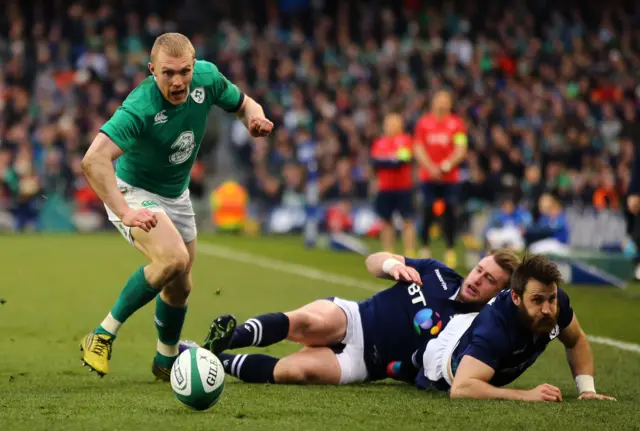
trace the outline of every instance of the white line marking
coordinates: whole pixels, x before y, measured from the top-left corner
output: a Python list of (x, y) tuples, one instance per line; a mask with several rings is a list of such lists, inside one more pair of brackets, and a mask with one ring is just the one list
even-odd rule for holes
[(363, 281), (356, 278), (329, 273), (312, 267), (287, 262), (245, 252), (241, 252), (228, 248), (210, 244), (198, 243), (197, 247), (200, 252), (213, 256), (242, 263), (250, 263), (255, 266), (278, 271), (320, 281), (324, 281), (328, 283), (357, 288), (375, 292), (379, 292), (382, 288), (370, 282)]
[[(295, 275), (306, 278), (344, 286), (356, 288), (374, 292), (379, 292), (382, 288), (370, 282), (363, 281), (356, 278), (335, 274), (304, 265), (295, 264), (250, 253), (237, 251), (230, 248), (200, 242), (197, 247), (199, 251), (208, 255), (241, 263), (250, 263), (256, 266)], [(640, 353), (640, 345), (604, 337), (587, 335), (591, 343), (606, 345), (630, 352)]]
[(632, 343), (626, 342), (621, 341), (605, 337), (596, 336), (588, 335), (589, 341), (593, 343), (606, 345), (618, 348), (619, 349), (633, 352), (640, 353), (640, 345)]

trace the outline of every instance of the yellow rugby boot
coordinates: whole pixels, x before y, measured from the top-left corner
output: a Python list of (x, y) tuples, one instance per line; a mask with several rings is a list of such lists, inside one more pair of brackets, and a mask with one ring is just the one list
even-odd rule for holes
[(106, 334), (101, 334), (89, 333), (82, 341), (80, 347), (83, 354), (82, 361), (83, 365), (88, 367), (91, 371), (95, 371), (98, 375), (102, 377), (108, 373), (109, 369), (109, 364), (108, 362), (111, 357), (112, 345), (114, 338), (113, 336)]

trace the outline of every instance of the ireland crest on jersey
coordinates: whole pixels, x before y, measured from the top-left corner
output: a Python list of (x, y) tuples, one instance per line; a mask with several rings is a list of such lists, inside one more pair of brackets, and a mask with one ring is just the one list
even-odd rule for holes
[(202, 104), (205, 98), (205, 91), (203, 87), (199, 87), (195, 89), (191, 92), (191, 96), (194, 101), (199, 104)]
[(176, 151), (170, 155), (169, 159), (171, 163), (176, 164), (180, 164), (188, 160), (192, 153), (195, 147), (195, 139), (193, 131), (183, 131), (180, 135), (175, 142), (171, 145), (171, 149)]

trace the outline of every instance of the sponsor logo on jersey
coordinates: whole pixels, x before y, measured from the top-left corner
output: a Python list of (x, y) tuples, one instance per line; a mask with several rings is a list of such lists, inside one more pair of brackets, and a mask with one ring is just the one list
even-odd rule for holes
[(550, 340), (552, 340), (556, 338), (559, 334), (560, 330), (559, 329), (559, 325), (556, 325), (552, 330), (549, 335)]
[(440, 282), (442, 287), (446, 292), (447, 289), (447, 285), (442, 276), (438, 268), (435, 271), (436, 275)]
[(423, 331), (428, 331), (432, 335), (437, 335), (441, 331), (442, 327), (442, 322), (440, 314), (428, 308), (422, 308), (414, 317), (414, 328), (418, 334), (422, 334)]
[(154, 120), (154, 125), (162, 124), (167, 122), (168, 120), (168, 118), (165, 110), (162, 110), (155, 115)]
[(195, 147), (195, 139), (193, 131), (186, 131), (181, 133), (177, 140), (172, 144), (171, 149), (176, 151), (169, 156), (170, 162), (174, 164), (180, 164), (188, 160), (192, 153)]
[(144, 200), (143, 202), (142, 200), (141, 206), (145, 208), (155, 208), (159, 207), (158, 203), (154, 201), (150, 200)]
[(205, 91), (203, 87), (197, 87), (191, 92), (191, 96), (194, 101), (199, 104), (202, 104), (205, 98)]

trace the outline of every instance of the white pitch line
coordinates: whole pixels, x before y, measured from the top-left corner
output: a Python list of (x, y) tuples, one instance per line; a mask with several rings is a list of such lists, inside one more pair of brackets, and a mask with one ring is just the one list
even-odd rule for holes
[[(378, 292), (382, 289), (375, 284), (351, 277), (336, 274), (314, 268), (309, 266), (292, 263), (246, 252), (242, 252), (229, 248), (201, 242), (197, 246), (199, 252), (212, 256), (245, 264), (251, 264), (256, 266), (302, 277), (334, 284), (361, 289), (374, 292)], [(640, 353), (640, 345), (604, 337), (588, 335), (590, 342), (615, 347), (622, 350)]]
[(640, 345), (609, 338), (605, 337), (596, 336), (588, 335), (589, 341), (593, 343), (611, 346), (619, 349), (633, 352), (640, 353)]

